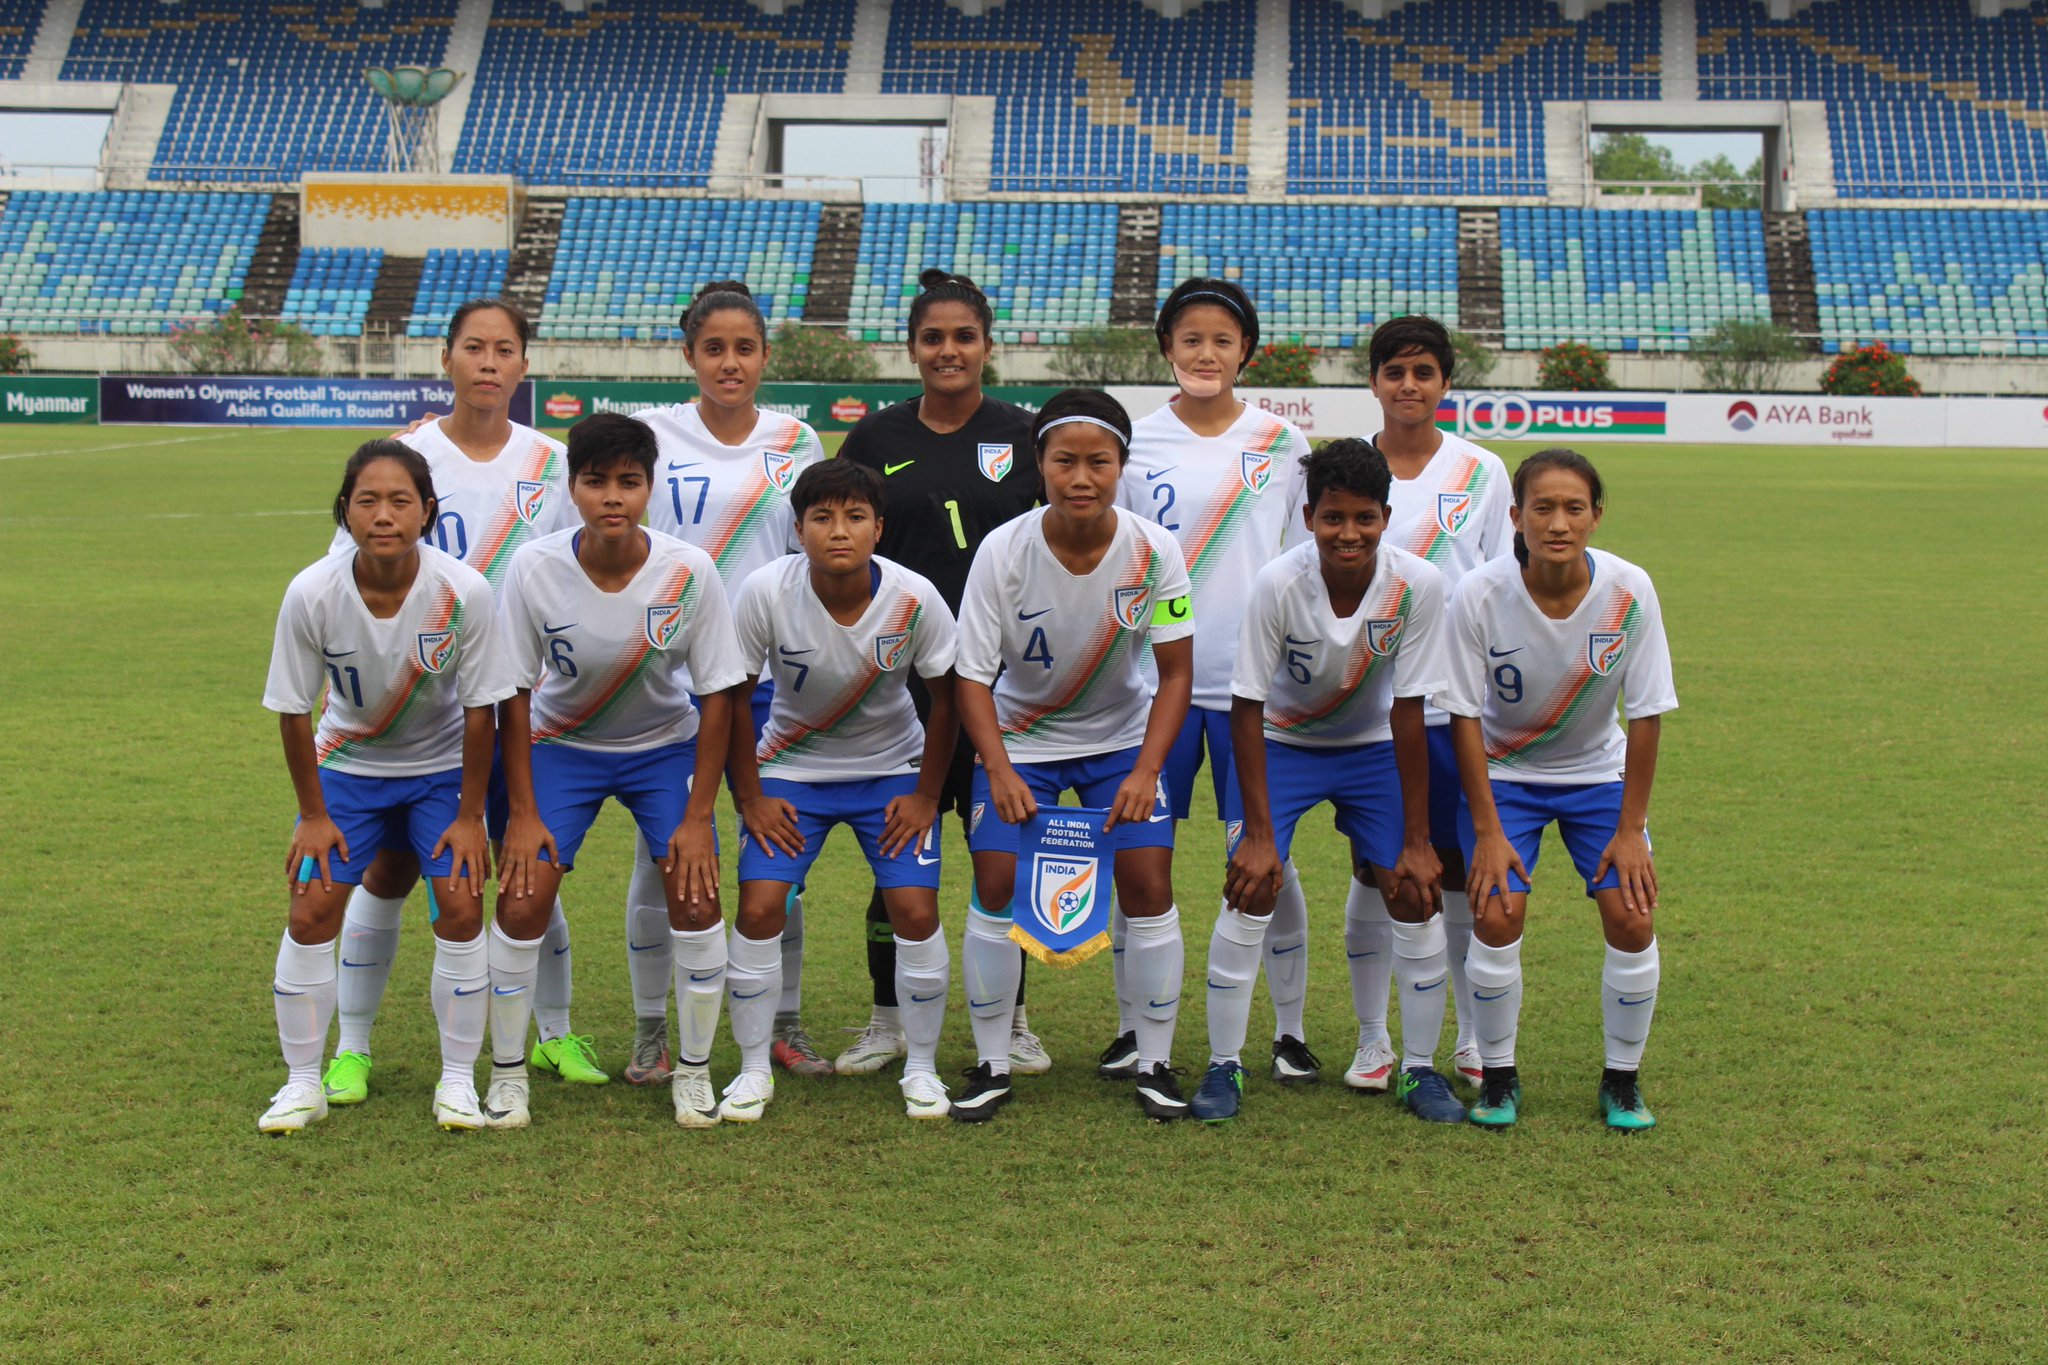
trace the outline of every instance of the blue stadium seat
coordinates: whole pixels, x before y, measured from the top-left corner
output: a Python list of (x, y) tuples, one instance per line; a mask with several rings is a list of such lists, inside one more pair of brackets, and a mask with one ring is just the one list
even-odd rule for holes
[(1901, 352), (1943, 355), (2013, 354), (2048, 356), (2048, 215), (2019, 211), (1836, 210), (1807, 213), (1824, 349), (1831, 351), (1881, 340)]
[(1116, 207), (1108, 204), (999, 203), (933, 205), (871, 204), (866, 211), (849, 310), (849, 334), (868, 341), (897, 341), (903, 338), (920, 271), (935, 267), (967, 275), (986, 291), (995, 314), (995, 341), (1051, 345), (1066, 341), (1074, 330), (1106, 325), (1115, 267)]
[(238, 298), (271, 202), (266, 194), (140, 192), (70, 193), (15, 192), (0, 212), (0, 328), (36, 333), (90, 331), (120, 334), (157, 334), (228, 309)]

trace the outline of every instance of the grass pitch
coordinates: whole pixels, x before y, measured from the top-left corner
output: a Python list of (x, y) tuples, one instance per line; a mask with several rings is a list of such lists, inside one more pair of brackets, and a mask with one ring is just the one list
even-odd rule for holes
[[(537, 1085), (530, 1132), (450, 1136), (430, 1125), (429, 933), (416, 895), (379, 1033), (373, 1100), (289, 1142), (258, 1138), (253, 1120), (281, 1079), (268, 997), (292, 796), (260, 694), (278, 596), (331, 534), (324, 512), (355, 433), (0, 428), (0, 815), (0, 1353), (11, 1359), (478, 1356), (578, 1360), (684, 1353), (706, 1359), (1350, 1359), (1393, 1346), (1420, 1358), (2039, 1359), (2048, 1191), (2039, 1146), (2045, 961), (2039, 934), (2048, 575), (2040, 541), (2048, 466), (2038, 453), (1599, 446), (1612, 497), (1601, 542), (1656, 575), (1684, 706), (1667, 724), (1655, 809), (1666, 973), (1644, 1083), (1663, 1126), (1628, 1140), (1597, 1127), (1599, 931), (1556, 846), (1545, 857), (1532, 917), (1522, 1046), (1527, 1116), (1511, 1134), (1429, 1128), (1335, 1083), (1353, 1043), (1340, 936), (1343, 852), (1319, 816), (1297, 846), (1312, 909), (1310, 1033), (1330, 1080), (1302, 1093), (1263, 1080), (1263, 992), (1241, 1121), (1151, 1129), (1091, 1065), (1114, 1025), (1107, 965), (1030, 975), (1031, 1016), (1058, 1063), (987, 1128), (906, 1122), (892, 1077), (782, 1085), (766, 1122), (696, 1135), (674, 1128), (666, 1093)], [(631, 827), (611, 809), (565, 889), (576, 939), (576, 1020), (616, 1067), (631, 1035), (620, 916)], [(822, 859), (810, 898), (805, 1017), (822, 1039), (866, 1017), (862, 866), (843, 834)], [(1203, 1061), (1201, 966), (1218, 886), (1220, 831), (1205, 817), (1186, 826), (1177, 871), (1189, 951), (1179, 1059)], [(949, 827), (946, 908), (957, 953), (967, 860)], [(957, 986), (941, 1069), (973, 1060)]]

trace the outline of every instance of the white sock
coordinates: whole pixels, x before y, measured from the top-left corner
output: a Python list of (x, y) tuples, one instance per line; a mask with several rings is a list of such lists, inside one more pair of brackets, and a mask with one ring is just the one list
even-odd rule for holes
[(673, 954), (666, 897), (658, 865), (636, 848), (637, 855), (629, 885), (625, 914), (629, 973), (635, 1016), (639, 1019), (666, 1021), (672, 980)]
[(552, 1041), (570, 1033), (570, 1010), (572, 998), (570, 936), (563, 905), (558, 895), (554, 903), (551, 918), (542, 939), (543, 950), (537, 960), (537, 977), (532, 997), (532, 1015), (541, 1041)]
[(801, 1011), (804, 928), (802, 888), (797, 888), (789, 894), (786, 904), (786, 922), (780, 938), (781, 950), (781, 982), (775, 1014), (778, 1020), (797, 1021)]
[(1392, 943), (1394, 926), (1378, 889), (1352, 879), (1350, 883), (1345, 912), (1345, 940), (1355, 1015), (1359, 1023), (1358, 1043), (1361, 1048), (1374, 1040), (1391, 1045), (1387, 1022), (1389, 988), (1393, 969)]
[(1502, 1067), (1515, 1065), (1519, 1012), (1524, 991), (1520, 958), (1522, 938), (1502, 947), (1489, 946), (1475, 937), (1469, 945), (1466, 969), (1469, 993), (1460, 1005), (1461, 1013), (1470, 1010), (1483, 1066)]
[(1447, 960), (1450, 973), (1452, 1004), (1456, 1022), (1456, 1049), (1461, 1050), (1476, 1046), (1476, 1034), (1470, 1018), (1470, 996), (1466, 973), (1467, 951), (1473, 939), (1473, 917), (1467, 893), (1446, 889), (1443, 893), (1442, 919), (1446, 941)]
[(286, 931), (281, 942), (274, 971), (273, 1000), (282, 1055), (289, 1071), (288, 1080), (321, 1083), (321, 1063), (327, 1032), (336, 1010), (336, 943), (300, 944)]
[(487, 959), (491, 986), (489, 1020), (493, 1068), (524, 1070), (527, 1028), (535, 1009), (536, 981), (547, 937), (525, 940), (513, 939), (495, 922), (489, 932)]
[(1275, 1016), (1274, 1037), (1305, 1039), (1304, 1008), (1307, 985), (1307, 906), (1297, 869), (1290, 858), (1283, 866), (1284, 879), (1273, 910), (1265, 942), (1264, 965), (1268, 990)]
[(1631, 953), (1607, 946), (1602, 978), (1602, 1007), (1605, 1032), (1606, 1068), (1617, 1070), (1638, 1070), (1651, 1026), (1661, 974), (1659, 950), (1655, 939), (1641, 952)]
[(399, 942), (404, 897), (378, 898), (359, 884), (348, 899), (340, 935), (342, 962), (337, 987), (339, 1030), (337, 1050), (370, 1054), (371, 1034), (392, 969)]
[(1153, 1065), (1170, 1064), (1173, 1039), (1184, 972), (1184, 948), (1177, 907), (1171, 906), (1162, 915), (1130, 919), (1126, 958), (1134, 1004), (1138, 1011), (1135, 1030), (1140, 1070), (1149, 1070)]
[(924, 941), (911, 941), (896, 935), (896, 986), (906, 1046), (905, 1074), (936, 1073), (935, 1061), (950, 981), (950, 954), (943, 931), (936, 931)]
[[(675, 1058), (678, 1065), (693, 1066), (707, 1065), (714, 1042), (721, 1005), (731, 982), (725, 926), (721, 922), (701, 931), (668, 931), (672, 946), (678, 1030)], [(734, 1011), (736, 1032), (738, 1013), (736, 1005)]]
[(969, 908), (961, 961), (978, 1061), (989, 1065), (996, 1075), (1007, 1075), (1010, 1069), (1009, 1047), (1015, 1008), (1015, 996), (1022, 969), (1017, 946), (1008, 936), (1012, 920)]
[(1403, 1068), (1433, 1068), (1435, 1051), (1440, 1040), (1447, 1006), (1448, 976), (1444, 931), (1440, 914), (1421, 924), (1393, 922), (1394, 976), (1401, 1003)]
[(474, 1084), (476, 1062), (481, 1050), (489, 1008), (489, 977), (486, 935), (480, 931), (472, 941), (459, 943), (437, 937), (431, 994), (440, 1034), (443, 1083)]
[(1210, 941), (1207, 974), (1207, 1021), (1211, 1063), (1239, 1061), (1248, 1030), (1251, 997), (1259, 969), (1261, 951), (1274, 916), (1254, 917), (1242, 914), (1225, 904), (1219, 913)]
[(726, 974), (730, 998), (731, 1030), (740, 1050), (742, 1071), (765, 1073), (770, 1071), (770, 1053), (782, 968), (780, 935), (756, 940), (741, 935), (735, 926), (730, 939), (730, 966)]
[(1118, 1007), (1118, 1037), (1134, 1032), (1136, 1016), (1126, 970), (1126, 954), (1128, 943), (1128, 920), (1112, 899), (1111, 912), (1112, 961), (1115, 994)]

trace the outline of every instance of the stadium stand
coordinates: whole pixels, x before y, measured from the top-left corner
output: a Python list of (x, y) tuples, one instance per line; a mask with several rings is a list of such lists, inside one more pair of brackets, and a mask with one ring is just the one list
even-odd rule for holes
[(2048, 215), (2002, 211), (1838, 210), (1808, 212), (1824, 352), (1881, 340), (1897, 350), (1929, 354), (1986, 354), (2048, 355)]
[(2042, 112), (2048, 76), (2048, 6), (2043, 0), (1989, 19), (1976, 18), (1969, 0), (1871, 0), (1867, 3), (1811, 5), (1787, 22), (1772, 22), (1755, 0), (1698, 0), (1701, 92), (1709, 98), (1826, 100), (1838, 190), (1851, 198), (2036, 198), (2048, 193), (2048, 113)]
[(45, 6), (45, 0), (0, 0), (0, 79), (14, 79), (22, 76), (23, 58), (28, 56), (33, 46)]
[(268, 195), (134, 191), (107, 193), (59, 193), (24, 191), (14, 193), (0, 212), (0, 326), (20, 332), (167, 333), (176, 322), (228, 309), (237, 298), (269, 206)]
[(1725, 318), (1771, 318), (1760, 214), (1727, 210), (1599, 210), (1508, 207), (1501, 211), (1503, 313), (1507, 349), (1534, 349), (1571, 339), (1611, 350), (1684, 350)]
[(992, 192), (1136, 192), (1178, 194), (1242, 193), (1246, 187), (1256, 0), (1213, 0), (1176, 19), (1165, 19), (1133, 0), (1045, 0), (1001, 6), (978, 18), (964, 15), (943, 0), (894, 0), (882, 91), (993, 96), (997, 98)]
[(415, 338), (444, 336), (447, 321), (457, 306), (471, 298), (497, 296), (504, 288), (511, 252), (502, 250), (434, 249), (427, 254), (407, 325), (407, 334)]
[(676, 323), (696, 288), (713, 280), (735, 278), (747, 281), (770, 326), (802, 315), (821, 207), (816, 202), (602, 198), (581, 197), (568, 200), (539, 329), (541, 337), (572, 339), (611, 338), (669, 340), (680, 336)]
[(157, 0), (86, 0), (62, 73), (65, 79), (175, 83), (178, 90), (149, 175), (154, 180), (277, 182), (311, 170), (376, 170), (384, 164), (385, 114), (362, 74), (366, 65), (438, 64), (458, 0), (393, 0), (378, 10), (334, 3), (168, 8)]
[(304, 327), (316, 336), (360, 336), (384, 253), (379, 249), (343, 248), (302, 248), (283, 308), (283, 321)]
[(742, 0), (690, 0), (689, 9), (593, 7), (579, 14), (566, 14), (557, 0), (496, 0), (454, 169), (461, 172), (514, 173), (536, 183), (576, 186), (702, 187), (709, 171), (727, 93), (839, 91), (856, 0), (803, 0), (775, 17)]
[(1234, 279), (1247, 290), (1260, 312), (1262, 335), (1271, 340), (1290, 339), (1321, 347), (1361, 344), (1378, 321), (1401, 313), (1426, 312), (1453, 326), (1458, 321), (1458, 227), (1455, 209), (1389, 206), (1168, 204), (1162, 212), (1157, 297), (1161, 303), (1180, 280), (1202, 275)]
[(849, 308), (849, 334), (869, 341), (897, 341), (903, 338), (920, 270), (936, 267), (968, 275), (987, 292), (995, 315), (997, 342), (1031, 344), (1063, 342), (1076, 329), (1104, 326), (1108, 320), (1115, 260), (1117, 211), (1111, 204), (998, 203), (926, 205), (884, 203), (868, 206)]
[(1468, 6), (1438, 2), (1405, 6), (1377, 23), (1364, 20), (1340, 0), (1293, 0), (1288, 170), (1290, 191), (1309, 194), (1424, 193), (1500, 197), (1539, 195), (1545, 187), (1543, 100), (1657, 99), (1661, 0), (1621, 0), (1579, 23), (1566, 23), (1550, 0), (1507, 0), (1487, 6), (1485, 23), (1474, 23)]

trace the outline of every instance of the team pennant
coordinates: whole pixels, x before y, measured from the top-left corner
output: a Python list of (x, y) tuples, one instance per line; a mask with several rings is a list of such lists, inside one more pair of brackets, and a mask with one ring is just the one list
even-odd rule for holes
[(1013, 896), (1011, 938), (1033, 957), (1053, 967), (1075, 967), (1110, 945), (1110, 895), (1116, 836), (1104, 833), (1107, 810), (1043, 806), (1021, 826), (1018, 864), (1020, 895)]

